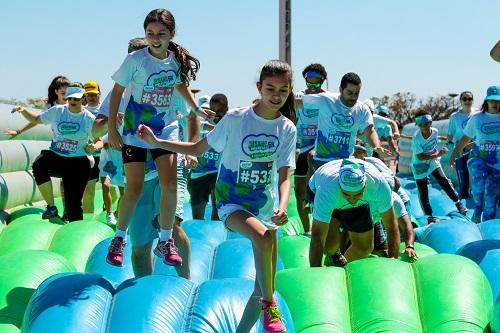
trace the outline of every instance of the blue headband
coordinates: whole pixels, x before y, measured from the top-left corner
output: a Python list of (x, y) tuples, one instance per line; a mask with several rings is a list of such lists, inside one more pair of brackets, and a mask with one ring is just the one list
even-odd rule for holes
[(322, 80), (326, 79), (325, 78), (322, 74), (315, 71), (309, 71), (304, 74), (304, 78), (312, 77), (316, 77)]
[(432, 122), (432, 118), (431, 115), (426, 114), (415, 118), (415, 122), (417, 125), (421, 125)]

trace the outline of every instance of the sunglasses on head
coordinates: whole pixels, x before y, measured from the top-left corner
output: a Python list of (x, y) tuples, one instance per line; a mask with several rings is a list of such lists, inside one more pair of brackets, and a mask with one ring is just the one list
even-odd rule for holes
[(468, 101), (473, 101), (473, 98), (471, 97), (463, 97), (461, 100), (465, 102)]

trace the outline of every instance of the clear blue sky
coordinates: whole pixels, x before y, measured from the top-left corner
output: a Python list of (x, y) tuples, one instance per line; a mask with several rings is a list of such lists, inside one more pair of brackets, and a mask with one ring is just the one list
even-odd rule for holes
[[(97, 1), (65, 0), (2, 1), (0, 8), (0, 97), (24, 98), (45, 96), (49, 82), (55, 75), (63, 74), (75, 81), (97, 80), (105, 93), (112, 88), (111, 76), (123, 61), (129, 38), (144, 36), (142, 25), (145, 15), (152, 9), (162, 7), (169, 9), (175, 16), (177, 23), (176, 41), (184, 46), (201, 61), (201, 69), (196, 82), (191, 85), (202, 89), (202, 94), (226, 93), (232, 106), (248, 105), (257, 94), (255, 84), (261, 66), (267, 59), (278, 58), (278, 0), (201, 0), (197, 1), (175, 0), (166, 1), (108, 0)], [(353, 0), (349, 1), (319, 0), (292, 0), (292, 64), (295, 74), (295, 90), (305, 88), (300, 72), (308, 63), (319, 62), (326, 67), (329, 77), (329, 90), (337, 91), (341, 76), (348, 71), (358, 72), (363, 82), (361, 98), (388, 95), (401, 91), (410, 91), (421, 97), (471, 90), (476, 94), (476, 105), (480, 105), (488, 85), (500, 85), (500, 65), (489, 57), (489, 50), (500, 37), (500, 2), (496, 0), (425, 0), (413, 1), (391, 0)]]

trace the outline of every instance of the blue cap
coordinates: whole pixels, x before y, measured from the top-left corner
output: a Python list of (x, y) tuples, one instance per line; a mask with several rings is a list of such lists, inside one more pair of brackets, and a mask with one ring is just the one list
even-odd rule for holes
[(340, 186), (344, 191), (349, 192), (357, 192), (363, 189), (366, 183), (366, 178), (364, 165), (360, 164), (347, 160), (343, 160), (340, 168), (339, 177), (339, 182)]
[(485, 99), (486, 101), (491, 100), (493, 100), (500, 101), (500, 86), (489, 86), (487, 90), (487, 95)]

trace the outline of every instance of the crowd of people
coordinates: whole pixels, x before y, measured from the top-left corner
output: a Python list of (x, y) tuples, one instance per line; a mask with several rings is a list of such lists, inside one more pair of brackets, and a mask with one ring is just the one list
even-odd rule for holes
[[(309, 258), (311, 266), (344, 266), (349, 262), (367, 257), (375, 251), (390, 258), (399, 258), (401, 238), (405, 243), (404, 254), (417, 259), (413, 227), (409, 214), (410, 199), (395, 174), (394, 162), (398, 156), (399, 125), (390, 117), (386, 106), (374, 104), (372, 100), (360, 101), (361, 79), (356, 73), (347, 73), (341, 77), (338, 93), (327, 91), (322, 87), (328, 76), (325, 67), (316, 63), (305, 66), (302, 75), (307, 89), (293, 93), (291, 66), (279, 60), (269, 60), (262, 68), (256, 86), (259, 97), (248, 106), (229, 110), (228, 98), (222, 93), (196, 99), (188, 81), (195, 80), (201, 62), (175, 41), (175, 19), (167, 9), (155, 9), (144, 19), (145, 38), (131, 39), (125, 60), (113, 75), (114, 87), (102, 102), (99, 84), (92, 80), (82, 84), (57, 75), (49, 85), (46, 108), (39, 114), (20, 106), (12, 108), (29, 122), (18, 130), (4, 129), (13, 138), (39, 124), (51, 124), (52, 140), (49, 150), (43, 150), (33, 164), (35, 181), (48, 206), (41, 218), (48, 219), (60, 216), (54, 202), (51, 177), (60, 177), (65, 209), (61, 218), (69, 222), (81, 220), (84, 213), (94, 213), (95, 183), (100, 179), (107, 222), (117, 227), (106, 258), (110, 265), (122, 266), (125, 244), (131, 239), (134, 273), (139, 277), (153, 273), (152, 253), (176, 268), (179, 276), (190, 279), (190, 241), (182, 228), (184, 197), (187, 189), (194, 219), (205, 219), (207, 205), (211, 203), (210, 219), (221, 220), (229, 230), (240, 233), (251, 240), (256, 270), (255, 287), (242, 316), (237, 332), (249, 332), (262, 311), (264, 329), (268, 332), (284, 332), (285, 328), (274, 297), (277, 256), (277, 229), (288, 222), (287, 210), (293, 177), (298, 213), (306, 236), (311, 237)], [(462, 215), (468, 212), (462, 201), (471, 195), (474, 203), (473, 221), (479, 223), (495, 217), (500, 191), (500, 86), (490, 86), (481, 110), (473, 110), (473, 94), (467, 90), (460, 94), (461, 109), (450, 117), (447, 137), (440, 136), (429, 113), (414, 114), (417, 129), (411, 139), (411, 170), (416, 181), (421, 206), (430, 224), (439, 222), (433, 213), (428, 194), (429, 176), (434, 177)], [(451, 150), (450, 164), (456, 167), (459, 183), (458, 194), (442, 168), (439, 159)], [(113, 212), (113, 202), (119, 197), (118, 209)]]

